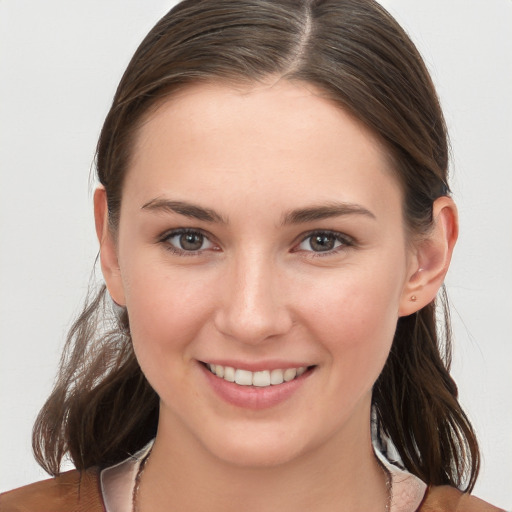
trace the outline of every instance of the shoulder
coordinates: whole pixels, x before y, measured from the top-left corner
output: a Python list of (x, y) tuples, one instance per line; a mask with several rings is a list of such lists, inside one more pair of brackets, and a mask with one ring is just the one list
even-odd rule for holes
[(92, 468), (85, 471), (74, 470), (63, 473), (54, 478), (38, 482), (4, 493), (0, 494), (0, 512), (104, 512), (104, 507), (101, 495), (99, 480), (99, 472), (97, 468)]
[(447, 486), (435, 486), (428, 489), (424, 499), (417, 512), (503, 512), (503, 510), (493, 506), (475, 497), (461, 491), (453, 487)]

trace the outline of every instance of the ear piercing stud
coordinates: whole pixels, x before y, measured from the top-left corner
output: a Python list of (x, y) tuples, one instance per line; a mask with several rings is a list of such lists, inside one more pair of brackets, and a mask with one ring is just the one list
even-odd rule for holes
[(413, 294), (410, 298), (410, 301), (415, 302), (417, 301), (417, 297), (414, 295)]

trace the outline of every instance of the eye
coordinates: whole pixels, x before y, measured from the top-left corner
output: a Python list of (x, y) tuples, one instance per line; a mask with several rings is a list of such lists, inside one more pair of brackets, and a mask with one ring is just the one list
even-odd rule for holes
[(189, 230), (179, 229), (166, 234), (162, 239), (162, 242), (166, 243), (169, 249), (177, 253), (193, 253), (206, 250), (213, 249), (216, 247), (202, 232), (195, 230)]
[(307, 235), (298, 246), (296, 250), (323, 253), (335, 252), (340, 248), (352, 246), (353, 242), (350, 237), (341, 233), (326, 231), (322, 231), (320, 232), (314, 232)]

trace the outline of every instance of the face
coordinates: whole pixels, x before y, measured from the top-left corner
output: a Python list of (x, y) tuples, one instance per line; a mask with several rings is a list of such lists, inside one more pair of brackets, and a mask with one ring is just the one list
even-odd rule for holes
[(368, 446), (371, 390), (386, 360), (414, 264), (408, 250), (402, 214), (402, 194), (386, 155), (376, 138), (348, 114), (333, 105), (309, 85), (282, 82), (239, 88), (215, 84), (193, 86), (169, 99), (141, 126), (124, 186), (116, 248), (118, 271), (106, 279), (114, 300), (127, 306), (135, 351), (143, 371), (161, 399), (159, 435), (179, 435), (181, 442), (228, 462), (255, 466), (284, 463), (323, 450), (332, 453), (351, 447)]

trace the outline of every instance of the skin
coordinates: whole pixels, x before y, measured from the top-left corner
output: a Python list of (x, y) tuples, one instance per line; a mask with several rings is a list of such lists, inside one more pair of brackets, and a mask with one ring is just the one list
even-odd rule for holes
[[(434, 206), (435, 225), (427, 237), (415, 241), (408, 239), (402, 213), (402, 192), (387, 154), (375, 136), (351, 116), (334, 106), (310, 85), (279, 80), (258, 85), (239, 87), (217, 84), (194, 85), (165, 101), (141, 127), (124, 185), (118, 233), (108, 231), (104, 189), (96, 191), (95, 208), (103, 271), (113, 300), (127, 306), (135, 351), (143, 371), (161, 399), (159, 431), (141, 483), (138, 506), (143, 510), (166, 510), (170, 502), (179, 510), (348, 510), (383, 511), (386, 501), (385, 477), (373, 454), (370, 437), (371, 389), (387, 358), (398, 318), (418, 310), (433, 299), (446, 273), (457, 234), (456, 208), (448, 197), (437, 200)], [(202, 362), (227, 360), (247, 364), (275, 361), (315, 367), (294, 394), (279, 405), (252, 411), (223, 401), (208, 384)], [(200, 251), (180, 251), (180, 237), (172, 231), (183, 227), (199, 233)], [(175, 206), (177, 202), (195, 205), (210, 213), (213, 219), (199, 219)], [(322, 234), (333, 250), (313, 251), (311, 234)], [(309, 208), (309, 219), (296, 213)]]

